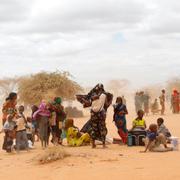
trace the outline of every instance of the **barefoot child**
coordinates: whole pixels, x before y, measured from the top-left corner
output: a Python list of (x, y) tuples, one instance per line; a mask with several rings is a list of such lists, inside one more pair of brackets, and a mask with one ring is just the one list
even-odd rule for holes
[(167, 139), (171, 137), (171, 134), (168, 129), (164, 124), (164, 119), (162, 118), (158, 118), (157, 120), (158, 130), (158, 134), (162, 133)]
[(2, 133), (3, 131), (5, 134), (3, 146), (3, 150), (7, 150), (5, 151), (9, 153), (12, 151), (13, 145), (13, 140), (15, 137), (15, 122), (13, 120), (13, 115), (9, 115), (8, 114), (7, 119), (3, 127)]
[(31, 116), (33, 128), (33, 142), (35, 142), (35, 136), (37, 136), (37, 141), (39, 141), (39, 125), (37, 120), (38, 119), (33, 117), (34, 113), (38, 110), (38, 107), (35, 105), (34, 104), (31, 108), (32, 113)]
[[(162, 134), (158, 134), (158, 126), (155, 124), (151, 124), (149, 127), (149, 129), (147, 133), (147, 137), (145, 141), (146, 146), (145, 151), (142, 152), (147, 152), (147, 150), (151, 151), (152, 152), (163, 152), (172, 151), (172, 148), (167, 147), (166, 141), (166, 137)], [(161, 148), (161, 144), (165, 147), (163, 148), (162, 146)]]
[(34, 144), (33, 132), (34, 130), (33, 131), (34, 127), (33, 129), (32, 119), (29, 117), (27, 117), (27, 121), (26, 130), (28, 141), (31, 141), (31, 144)]
[(26, 123), (24, 117), (20, 116), (18, 116), (16, 120), (16, 127), (17, 125), (16, 132), (16, 149), (18, 153), (21, 150), (28, 150), (28, 140), (26, 130)]

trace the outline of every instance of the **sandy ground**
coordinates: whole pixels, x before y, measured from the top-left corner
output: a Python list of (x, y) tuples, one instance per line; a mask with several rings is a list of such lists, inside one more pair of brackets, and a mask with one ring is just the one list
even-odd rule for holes
[[(139, 151), (144, 149), (144, 147), (129, 147), (122, 145), (108, 145), (108, 149), (103, 149), (99, 145), (97, 149), (91, 149), (90, 146), (74, 148), (68, 147), (64, 147), (65, 150), (71, 154), (71, 156), (59, 161), (44, 165), (39, 165), (35, 159), (44, 152), (40, 147), (39, 143), (36, 144), (36, 149), (29, 152), (22, 152), (19, 154), (8, 154), (0, 149), (0, 180), (3, 179), (9, 180), (16, 179), (20, 180), (24, 179), (29, 180), (55, 180), (60, 179), (65, 180), (76, 179), (80, 180), (101, 179), (121, 179), (132, 180), (136, 179), (141, 180), (180, 180), (180, 170), (179, 172), (180, 164), (180, 152), (176, 151), (165, 153), (139, 153)], [(169, 111), (165, 117), (166, 124), (171, 131), (173, 135), (180, 137), (180, 115), (172, 115)], [(108, 137), (118, 137), (115, 126), (112, 122), (112, 113), (110, 112), (107, 119), (107, 124), (109, 132)], [(156, 122), (156, 119), (160, 116), (151, 116), (145, 117), (147, 123)], [(75, 120), (77, 126), (81, 127), (88, 118), (88, 117)], [(127, 118), (129, 128), (131, 123), (135, 117), (135, 114), (130, 114)], [(0, 143), (2, 146), (3, 133), (0, 136)]]

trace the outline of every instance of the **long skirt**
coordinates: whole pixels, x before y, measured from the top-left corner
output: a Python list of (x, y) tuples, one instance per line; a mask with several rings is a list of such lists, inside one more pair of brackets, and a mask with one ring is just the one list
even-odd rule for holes
[(91, 120), (88, 120), (84, 125), (80, 131), (80, 132), (85, 133), (89, 133), (89, 132), (91, 128)]
[(16, 150), (18, 151), (23, 150), (27, 150), (28, 148), (28, 140), (26, 130), (22, 130), (24, 131), (18, 131), (16, 134)]
[(12, 148), (13, 142), (13, 138), (8, 131), (7, 133), (6, 131), (4, 138), (3, 146), (2, 149), (9, 153), (9, 151), (10, 153)]
[(49, 137), (49, 118), (45, 116), (41, 116), (39, 119), (39, 134), (41, 142), (42, 147), (46, 147), (48, 145)]
[(92, 139), (93, 140), (98, 140), (104, 142), (105, 142), (107, 133), (108, 132), (106, 127), (105, 118), (106, 120), (106, 115), (105, 111), (102, 111), (97, 113), (91, 112), (90, 126), (89, 131), (90, 136)]
[(118, 130), (118, 133), (121, 138), (123, 143), (126, 144), (127, 142), (128, 132), (126, 122), (126, 118), (125, 117), (121, 117), (117, 115), (115, 117), (115, 124)]

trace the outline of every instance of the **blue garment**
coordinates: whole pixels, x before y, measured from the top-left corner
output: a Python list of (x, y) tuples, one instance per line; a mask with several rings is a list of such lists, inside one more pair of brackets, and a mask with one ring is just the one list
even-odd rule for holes
[(116, 104), (114, 107), (114, 114), (115, 112), (114, 117), (114, 119), (116, 126), (118, 130), (120, 129), (124, 131), (125, 133), (127, 132), (126, 121), (126, 115), (124, 114), (121, 115), (118, 113), (122, 111), (127, 112), (127, 110), (126, 105), (122, 104)]
[(156, 139), (157, 133), (156, 132), (152, 132), (148, 131), (147, 134), (148, 139), (152, 141)]

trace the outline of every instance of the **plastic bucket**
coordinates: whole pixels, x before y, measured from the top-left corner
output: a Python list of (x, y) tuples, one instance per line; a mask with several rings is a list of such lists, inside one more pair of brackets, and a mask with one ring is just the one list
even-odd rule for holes
[(179, 138), (177, 137), (171, 137), (170, 140), (171, 138), (171, 142), (173, 149), (173, 150), (178, 151), (179, 149)]

